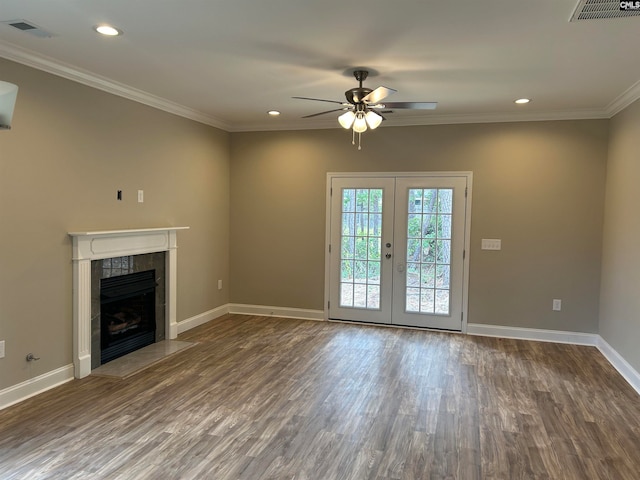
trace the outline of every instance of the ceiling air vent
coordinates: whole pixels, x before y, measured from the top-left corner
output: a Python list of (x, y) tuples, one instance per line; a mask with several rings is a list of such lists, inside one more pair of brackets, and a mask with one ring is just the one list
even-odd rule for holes
[(632, 4), (636, 4), (639, 2), (625, 2), (605, 0), (580, 0), (570, 20), (572, 22), (583, 20), (612, 19), (633, 16), (640, 16), (640, 9), (633, 9), (621, 10), (621, 3)]
[(32, 23), (27, 21), (23, 19), (18, 20), (2, 21), (0, 23), (4, 23), (12, 27), (40, 38), (49, 38), (55, 35)]

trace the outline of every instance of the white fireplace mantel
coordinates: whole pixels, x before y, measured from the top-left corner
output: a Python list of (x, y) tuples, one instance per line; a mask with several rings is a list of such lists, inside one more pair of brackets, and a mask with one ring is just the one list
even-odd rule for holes
[(167, 251), (165, 258), (166, 266), (166, 294), (165, 330), (168, 339), (177, 338), (176, 298), (177, 276), (177, 245), (176, 232), (190, 227), (162, 227), (154, 228), (101, 231), (71, 232), (73, 251), (73, 342), (74, 348), (73, 359), (76, 378), (83, 378), (91, 373), (91, 261), (102, 259)]

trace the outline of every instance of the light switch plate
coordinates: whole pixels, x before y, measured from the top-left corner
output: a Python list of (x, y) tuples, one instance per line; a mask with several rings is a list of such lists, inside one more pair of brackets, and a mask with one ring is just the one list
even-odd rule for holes
[(484, 250), (501, 250), (501, 239), (482, 239), (481, 244), (481, 249)]
[(0, 358), (4, 358), (5, 356), (5, 341), (3, 340), (1, 341), (0, 342)]

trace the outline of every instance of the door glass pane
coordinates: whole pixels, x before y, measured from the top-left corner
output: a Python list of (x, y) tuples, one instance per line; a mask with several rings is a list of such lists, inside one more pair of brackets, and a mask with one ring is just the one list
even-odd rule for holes
[(453, 189), (438, 189), (438, 204), (437, 211), (440, 213), (447, 213), (452, 214), (453, 193)]
[(340, 292), (340, 300), (342, 306), (353, 307), (353, 283), (342, 282)]
[(450, 295), (451, 231), (453, 189), (449, 188), (409, 189), (408, 201), (406, 291), (405, 308), (407, 312), (450, 315)]
[(368, 279), (369, 285), (380, 285), (380, 263), (376, 261), (369, 261), (368, 264)]
[(418, 286), (420, 281), (420, 263), (407, 263), (407, 278), (406, 285), (409, 287)]
[(450, 214), (439, 214), (437, 217), (437, 229), (434, 228), (434, 232), (437, 230), (439, 238), (443, 238), (450, 239), (451, 237), (451, 230), (452, 218)]
[(367, 308), (372, 309), (379, 309), (380, 303), (380, 285), (368, 285), (367, 298)]
[(421, 286), (426, 287), (424, 288), (430, 289), (434, 288), (435, 284), (435, 275), (436, 269), (434, 264), (421, 264)]
[(420, 288), (414, 288), (408, 287), (406, 290), (406, 308), (407, 312), (413, 312), (417, 313), (420, 312)]
[(425, 313), (434, 313), (434, 290), (430, 289), (424, 289), (421, 291), (420, 302), (420, 312)]
[(353, 213), (343, 213), (342, 223), (343, 229), (343, 233), (348, 234), (353, 231), (354, 231), (355, 225), (355, 214)]
[(341, 257), (341, 268), (340, 307), (380, 310), (380, 302), (381, 240), (383, 189), (342, 189)]
[(348, 259), (354, 259), (355, 248), (354, 241), (354, 237), (346, 236), (342, 238), (342, 255), (341, 257), (343, 260)]
[(367, 237), (359, 236), (355, 238), (355, 258), (362, 260), (367, 260)]

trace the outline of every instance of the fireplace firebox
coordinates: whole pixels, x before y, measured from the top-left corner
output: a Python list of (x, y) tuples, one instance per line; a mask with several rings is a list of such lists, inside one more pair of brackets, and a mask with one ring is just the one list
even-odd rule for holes
[(101, 347), (100, 360), (103, 364), (155, 342), (156, 332), (155, 305), (155, 290), (156, 286), (155, 269), (140, 272), (100, 279), (100, 341)]

